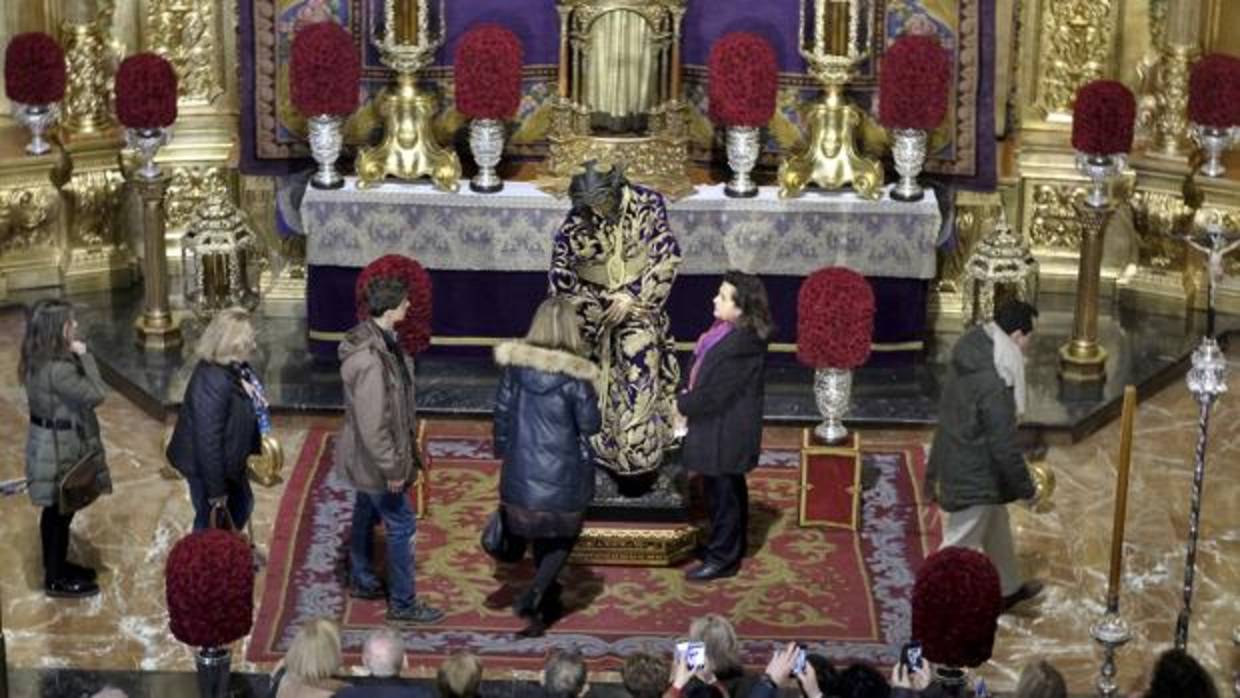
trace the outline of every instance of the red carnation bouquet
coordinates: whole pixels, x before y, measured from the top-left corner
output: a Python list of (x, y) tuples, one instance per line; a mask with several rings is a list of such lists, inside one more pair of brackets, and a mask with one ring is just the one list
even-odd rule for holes
[(935, 38), (915, 35), (903, 35), (892, 43), (882, 58), (879, 79), (879, 122), (889, 128), (933, 130), (941, 123), (947, 111), (951, 72), (951, 61), (948, 53)]
[(767, 41), (759, 35), (745, 32), (731, 32), (714, 43), (708, 59), (708, 103), (711, 120), (728, 127), (762, 127), (770, 120), (775, 110), (778, 84), (778, 70), (775, 52)]
[(349, 32), (336, 22), (328, 20), (306, 25), (297, 31), (292, 42), (289, 79), (291, 100), (295, 108), (306, 117), (324, 115), (345, 116), (355, 111), (358, 105), (361, 68), (359, 53)]
[(992, 653), (998, 619), (1002, 609), (1002, 598), (999, 577), (995, 567), (985, 555), (975, 550), (959, 547), (947, 547), (928, 557), (916, 573), (912, 602), (912, 636), (922, 642), (924, 657), (932, 662), (956, 668), (979, 666), (989, 660)]
[(64, 97), (66, 81), (66, 67), (64, 51), (50, 35), (40, 32), (21, 33), (13, 37), (6, 48), (4, 73), (6, 97), (13, 102), (31, 105), (42, 105), (60, 101)]
[(1119, 81), (1095, 80), (1081, 87), (1077, 93), (1073, 113), (1072, 145), (1078, 151), (1092, 155), (1109, 155), (1129, 152), (1132, 146), (1136, 113), (1136, 104), (1134, 94)]
[(189, 534), (176, 543), (169, 554), (165, 570), (166, 599), (172, 633), (180, 642), (199, 647), (218, 647), (227, 645), (247, 635), (252, 627), (254, 574), (252, 551), (246, 541), (234, 532), (217, 529), (208, 529)]
[(429, 346), (431, 334), (432, 297), (430, 277), (420, 263), (408, 257), (393, 254), (380, 257), (366, 266), (358, 277), (355, 288), (355, 304), (358, 320), (367, 320), (370, 316), (365, 294), (367, 286), (371, 279), (379, 277), (394, 277), (403, 280), (407, 286), (410, 305), (406, 318), (395, 326), (401, 345), (410, 356), (418, 354)]
[(146, 52), (127, 57), (120, 65), (115, 77), (115, 95), (117, 118), (125, 127), (136, 129), (164, 128), (171, 125), (177, 117), (177, 76), (171, 64), (158, 54)]
[(869, 356), (872, 342), (875, 301), (871, 287), (864, 277), (854, 271), (840, 267), (827, 267), (816, 271), (803, 282), (798, 293), (797, 310), (797, 357), (802, 363), (814, 368), (832, 368), (850, 370), (863, 365)]
[(1215, 53), (1206, 56), (1193, 65), (1190, 75), (1188, 109), (1191, 122), (1201, 126), (1226, 129), (1240, 124), (1240, 59), (1228, 55)]
[(457, 111), (471, 119), (505, 120), (515, 113), (521, 101), (521, 76), (523, 61), (523, 47), (517, 36), (509, 30), (497, 24), (480, 24), (467, 31), (457, 43), (454, 56), (455, 97)]

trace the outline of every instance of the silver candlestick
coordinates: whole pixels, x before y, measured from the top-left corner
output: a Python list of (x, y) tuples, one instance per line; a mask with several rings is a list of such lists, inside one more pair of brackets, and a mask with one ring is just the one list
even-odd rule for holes
[(126, 145), (137, 151), (141, 165), (136, 172), (137, 176), (145, 180), (155, 180), (161, 176), (162, 171), (155, 162), (155, 158), (159, 149), (170, 141), (172, 135), (170, 128), (125, 128)]
[(1103, 647), (1104, 658), (1096, 684), (1098, 695), (1104, 698), (1112, 698), (1117, 695), (1118, 686), (1115, 680), (1116, 674), (1115, 655), (1117, 650), (1131, 640), (1131, 630), (1117, 610), (1108, 610), (1107, 614), (1090, 628), (1091, 637)]
[(1226, 171), (1221, 159), (1223, 153), (1234, 143), (1240, 139), (1240, 127), (1222, 128), (1192, 124), (1191, 133), (1193, 137), (1201, 147), (1207, 158), (1201, 169), (1202, 174), (1211, 177), (1221, 177)]
[(843, 425), (842, 420), (850, 405), (852, 374), (851, 370), (826, 367), (817, 369), (815, 373), (814, 390), (817, 405), (825, 420), (814, 429), (814, 433), (827, 444), (840, 443), (848, 434), (848, 429)]
[(924, 196), (923, 188), (917, 181), (917, 177), (920, 173), (925, 162), (927, 138), (926, 131), (921, 129), (901, 129), (892, 130), (893, 140), (892, 153), (895, 166), (901, 178), (890, 194), (893, 199), (909, 202), (921, 200)]
[(1227, 389), (1227, 369), (1226, 360), (1213, 337), (1206, 336), (1193, 354), (1186, 380), (1189, 389), (1199, 404), (1198, 435), (1195, 453), (1195, 466), (1192, 486), (1183, 590), (1184, 604), (1178, 616), (1175, 637), (1176, 649), (1186, 650), (1192, 609), (1191, 605), (1194, 585), (1195, 565), (1200, 520), (1202, 492), (1205, 469), (1209, 419), (1212, 405)]

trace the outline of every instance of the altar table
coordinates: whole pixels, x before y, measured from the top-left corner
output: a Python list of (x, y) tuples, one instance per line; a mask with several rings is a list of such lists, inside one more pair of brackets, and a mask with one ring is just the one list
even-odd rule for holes
[[(353, 284), (361, 267), (379, 256), (396, 253), (416, 258), (431, 274), (433, 286), (433, 331), (437, 345), (487, 345), (501, 338), (523, 335), (535, 307), (545, 296), (553, 236), (569, 209), (569, 200), (548, 195), (527, 182), (506, 182), (502, 193), (474, 194), (463, 184), (460, 193), (441, 193), (427, 184), (387, 182), (374, 189), (359, 190), (353, 177), (339, 190), (307, 189), (301, 208), (308, 263), (307, 315), (312, 349), (323, 355), (334, 354), (334, 345), (353, 322)], [(935, 247), (942, 221), (933, 191), (916, 203), (897, 202), (886, 196), (872, 202), (849, 192), (810, 192), (801, 198), (780, 200), (774, 187), (761, 187), (758, 197), (736, 200), (723, 195), (723, 185), (710, 185), (668, 206), (668, 222), (680, 245), (683, 259), (668, 305), (674, 335), (681, 341), (693, 340), (711, 321), (711, 300), (724, 270), (737, 269), (762, 275), (771, 296), (777, 343), (795, 342), (795, 297), (802, 278), (822, 266), (846, 266), (870, 278), (878, 302), (875, 342), (917, 348), (925, 329), (926, 289), (935, 272)]]

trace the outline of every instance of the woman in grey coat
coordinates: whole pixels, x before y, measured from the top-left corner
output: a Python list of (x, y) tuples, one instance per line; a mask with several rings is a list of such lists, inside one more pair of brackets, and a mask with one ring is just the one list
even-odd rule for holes
[[(106, 390), (94, 358), (76, 335), (76, 322), (71, 304), (58, 299), (45, 299), (35, 303), (27, 321), (18, 364), (18, 378), (27, 391), (30, 421), (26, 451), (28, 492), (33, 504), (43, 508), (40, 521), (45, 591), (48, 596), (75, 598), (98, 594), (95, 570), (67, 561), (70, 525), (75, 512), (61, 513), (58, 508), (57, 485), (60, 477), (75, 463), (94, 448), (101, 454), (103, 448), (95, 409), (104, 399)], [(106, 492), (112, 489), (106, 469), (100, 484)]]

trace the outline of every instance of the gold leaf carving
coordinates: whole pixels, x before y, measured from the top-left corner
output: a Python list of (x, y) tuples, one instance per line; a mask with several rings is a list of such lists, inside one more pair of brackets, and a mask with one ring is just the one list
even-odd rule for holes
[(1044, 115), (1070, 113), (1077, 89), (1082, 85), (1109, 73), (1115, 30), (1111, 18), (1117, 0), (1048, 0), (1043, 7), (1041, 22), (1041, 67), (1035, 105)]
[(1060, 184), (1039, 184), (1034, 187), (1032, 199), (1033, 208), (1030, 224), (1029, 235), (1031, 246), (1039, 248), (1057, 248), (1078, 251), (1081, 245), (1083, 226), (1074, 202), (1085, 195), (1084, 187)]
[(45, 187), (0, 190), (0, 255), (42, 247), (51, 247), (55, 245), (55, 222), (58, 215), (57, 197), (53, 189)]
[(190, 223), (193, 213), (201, 203), (214, 193), (228, 194), (228, 187), (224, 168), (220, 167), (173, 167), (165, 199), (166, 225), (169, 231), (185, 227)]
[(148, 49), (165, 57), (175, 68), (178, 78), (178, 90), (182, 99), (208, 104), (223, 93), (223, 81), (215, 59), (217, 40), (214, 19), (215, 3), (210, 1), (165, 0), (147, 3)]

